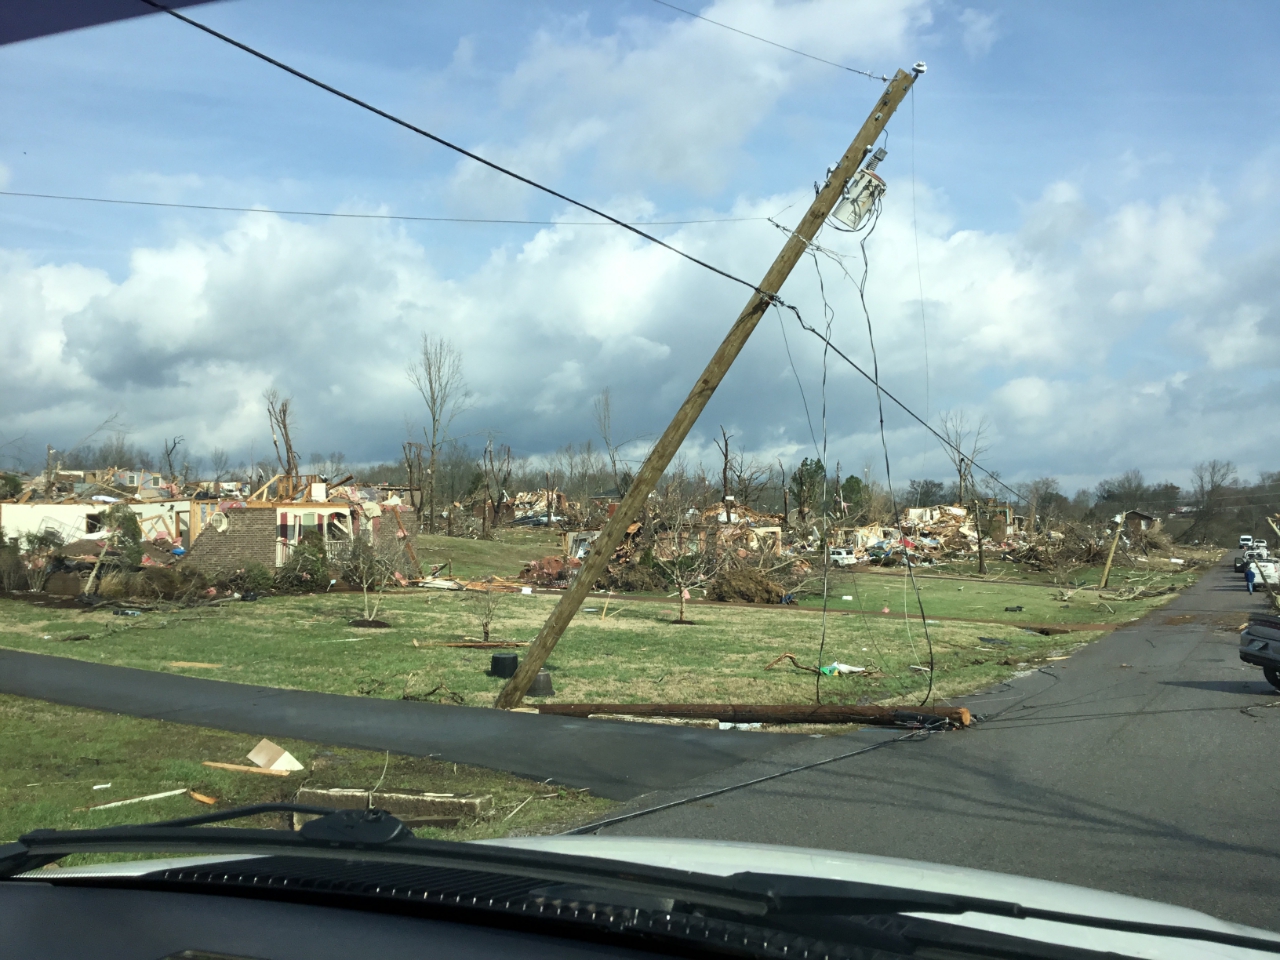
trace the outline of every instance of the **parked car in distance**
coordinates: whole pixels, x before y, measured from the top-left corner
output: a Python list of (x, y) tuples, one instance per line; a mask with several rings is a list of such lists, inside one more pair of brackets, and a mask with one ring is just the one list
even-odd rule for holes
[(1243, 549), (1248, 547), (1252, 544), (1253, 540), (1252, 536), (1247, 534), (1242, 534), (1239, 538), (1239, 547)]
[(852, 566), (858, 562), (853, 549), (847, 548), (832, 548), (830, 551), (830, 561), (833, 566), (843, 567), (844, 566)]

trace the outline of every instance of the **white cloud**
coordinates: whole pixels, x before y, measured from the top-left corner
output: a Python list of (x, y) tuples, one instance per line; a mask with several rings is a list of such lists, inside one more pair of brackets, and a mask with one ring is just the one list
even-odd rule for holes
[[(496, 433), (526, 454), (591, 436), (590, 397), (611, 386), (620, 436), (653, 435), (662, 427), (746, 299), (744, 291), (622, 231), (568, 226), (543, 228), (519, 247), (497, 249), (475, 271), (449, 279), (436, 274), (423, 249), (388, 224), (340, 222), (301, 223), (248, 214), (226, 232), (132, 251), (128, 273), (117, 281), (73, 263), (39, 265), (17, 252), (0, 255), (0, 337), (13, 346), (0, 359), (0, 391), (8, 434), (77, 434), (117, 409), (153, 447), (161, 435), (182, 434), (194, 449), (266, 447), (261, 392), (272, 385), (297, 398), (300, 445), (366, 459), (392, 456), (418, 404), (402, 371), (422, 330), (444, 333), (459, 345), (478, 402), (462, 429)], [(1154, 475), (1210, 455), (1252, 464), (1280, 421), (1260, 412), (1248, 437), (1233, 439), (1239, 402), (1271, 409), (1238, 382), (1239, 371), (1280, 357), (1280, 330), (1263, 296), (1280, 257), (1259, 255), (1243, 273), (1216, 254), (1210, 222), (1230, 214), (1221, 201), (1176, 196), (1094, 217), (1077, 187), (1055, 183), (1016, 235), (951, 229), (927, 190), (922, 192), (920, 249), (926, 296), (933, 410), (960, 406), (992, 416), (997, 439), (991, 458), (1007, 473), (1104, 473), (1138, 463)], [(868, 294), (885, 385), (923, 413), (925, 367), (909, 209), (893, 190), (872, 241)], [(791, 371), (773, 315), (767, 317), (708, 410), (707, 423), (726, 422), (753, 449), (798, 456), (811, 448)], [(872, 393), (850, 370), (832, 359), (829, 380), (830, 459), (857, 467), (877, 449)], [(745, 276), (757, 276), (782, 239), (770, 225), (734, 223), (687, 226), (669, 235), (670, 242)], [(821, 260), (836, 342), (869, 370), (871, 359), (856, 291), (831, 260)], [(944, 474), (937, 447), (890, 408), (891, 451), (910, 475)], [(785, 314), (792, 351), (817, 423), (819, 346)], [(783, 292), (811, 323), (823, 315), (812, 262), (805, 259)], [(738, 203), (735, 216), (760, 215), (804, 198), (801, 194)], [(1058, 243), (1044, 244), (1046, 207), (1070, 210)], [(862, 272), (856, 249), (829, 231), (821, 240), (845, 253), (851, 274)], [(1171, 311), (1181, 319), (1153, 333), (1151, 322)], [(1174, 361), (1160, 360), (1159, 351), (1182, 351)]]
[(972, 8), (965, 8), (958, 18), (963, 28), (962, 43), (969, 56), (976, 59), (986, 55), (999, 37), (996, 14), (983, 12)]
[[(486, 142), (477, 146), (479, 153), (539, 178), (553, 177), (581, 154), (610, 182), (677, 184), (708, 192), (723, 186), (747, 135), (769, 120), (778, 100), (816, 72), (832, 69), (700, 20), (679, 16), (669, 21), (629, 17), (612, 35), (593, 35), (587, 17), (574, 15), (536, 33), (523, 58), (501, 84), (502, 127), (525, 130), (516, 142)], [(931, 17), (927, 0), (818, 0), (786, 4), (765, 0), (722, 0), (698, 11), (704, 16), (825, 58), (875, 68), (904, 52), (909, 37)], [(521, 192), (494, 180), (494, 175), (467, 161), (458, 164), (453, 185), (469, 199), (515, 203)]]

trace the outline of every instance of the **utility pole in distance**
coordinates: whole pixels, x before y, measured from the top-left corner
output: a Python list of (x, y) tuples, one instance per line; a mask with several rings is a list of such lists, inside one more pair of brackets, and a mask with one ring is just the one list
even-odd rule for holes
[(842, 197), (844, 189), (870, 152), (886, 124), (925, 67), (919, 64), (909, 73), (901, 70), (888, 82), (864, 124), (793, 233), (787, 241), (749, 301), (642, 466), (611, 519), (607, 521), (567, 591), (562, 596), (517, 669), (497, 697), (496, 708), (516, 707), (606, 566), (624, 536), (627, 527), (639, 513), (715, 391), (799, 259)]

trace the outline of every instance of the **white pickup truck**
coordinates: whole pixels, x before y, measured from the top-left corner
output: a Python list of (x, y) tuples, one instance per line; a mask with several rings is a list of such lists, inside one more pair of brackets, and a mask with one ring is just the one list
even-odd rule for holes
[(1280, 562), (1272, 558), (1255, 556), (1248, 561), (1245, 574), (1247, 578), (1247, 570), (1251, 568), (1255, 571), (1255, 587), (1262, 587), (1264, 584), (1274, 590), (1280, 588)]

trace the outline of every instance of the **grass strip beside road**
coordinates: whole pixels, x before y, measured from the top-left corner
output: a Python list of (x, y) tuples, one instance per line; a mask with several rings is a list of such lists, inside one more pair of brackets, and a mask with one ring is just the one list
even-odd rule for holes
[[(0, 694), (0, 844), (36, 828), (79, 829), (171, 819), (254, 803), (291, 800), (300, 787), (370, 789), (382, 779), (382, 789), (493, 796), (493, 813), (450, 829), (423, 827), (414, 831), (420, 837), (471, 840), (518, 834), (554, 832), (594, 818), (613, 806), (611, 801), (467, 765), (272, 738), (306, 767), (286, 777), (260, 776), (208, 768), (201, 761), (248, 764), (245, 758), (259, 737), (69, 707)], [(101, 810), (86, 807), (181, 789), (181, 794)], [(282, 816), (273, 814), (235, 823), (242, 826), (281, 827)], [(218, 802), (211, 806), (190, 797), (188, 789)], [(131, 857), (103, 855), (95, 860), (121, 860)], [(86, 858), (67, 859), (64, 864), (94, 862)]]

